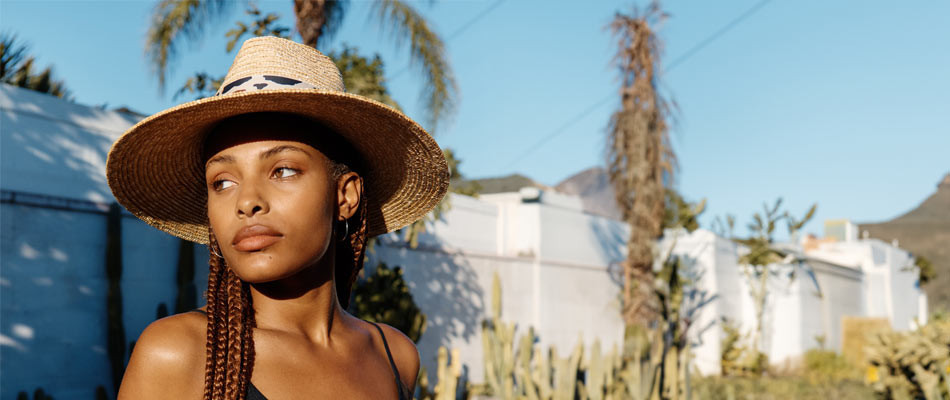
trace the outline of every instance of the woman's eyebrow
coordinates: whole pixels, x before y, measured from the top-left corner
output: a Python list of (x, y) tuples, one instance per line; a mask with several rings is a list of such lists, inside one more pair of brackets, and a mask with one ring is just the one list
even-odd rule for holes
[(259, 158), (262, 160), (273, 156), (286, 151), (294, 151), (299, 152), (305, 154), (309, 158), (313, 157), (305, 150), (295, 146), (291, 145), (280, 145), (267, 150), (260, 153)]
[(220, 155), (222, 156), (218, 156), (214, 157), (207, 161), (205, 166), (206, 168), (215, 163), (234, 163), (235, 161), (234, 157), (229, 155)]

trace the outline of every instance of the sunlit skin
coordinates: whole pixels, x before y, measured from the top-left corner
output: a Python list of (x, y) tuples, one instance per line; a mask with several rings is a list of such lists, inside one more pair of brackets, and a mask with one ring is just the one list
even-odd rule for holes
[[(251, 381), (269, 400), (327, 398), (397, 398), (397, 389), (379, 334), (371, 325), (346, 313), (338, 302), (334, 281), (335, 236), (332, 230), (335, 222), (355, 215), (362, 192), (361, 177), (352, 171), (334, 179), (330, 174), (327, 157), (318, 148), (331, 151), (325, 143), (312, 138), (302, 126), (272, 119), (253, 119), (220, 127), (206, 142), (206, 177), (209, 221), (228, 266), (249, 285), (258, 324), (253, 334), (256, 354)], [(204, 315), (192, 312), (172, 316), (152, 323), (138, 340), (118, 396), (123, 399), (202, 399), (204, 385), (206, 321)], [(396, 329), (382, 325), (404, 384), (412, 390), (419, 367), (419, 356), (413, 342)]]

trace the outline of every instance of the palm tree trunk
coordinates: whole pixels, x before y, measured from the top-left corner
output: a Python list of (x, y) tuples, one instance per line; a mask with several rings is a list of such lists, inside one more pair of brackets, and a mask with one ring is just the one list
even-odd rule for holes
[(624, 274), (624, 305), (623, 316), (626, 323), (646, 327), (655, 317), (653, 286), (653, 247), (662, 230), (665, 188), (672, 180), (675, 157), (670, 146), (666, 121), (669, 111), (666, 100), (658, 93), (656, 86), (657, 72), (660, 61), (660, 43), (652, 29), (651, 22), (657, 22), (664, 17), (657, 3), (652, 3), (645, 13), (635, 11), (633, 16), (618, 13), (610, 26), (619, 43), (616, 59), (621, 73), (621, 108), (611, 117), (608, 141), (608, 174), (624, 219), (630, 226), (630, 236)]
[(296, 20), (296, 26), (304, 44), (312, 47), (316, 47), (327, 22), (327, 0), (294, 0), (294, 9)]

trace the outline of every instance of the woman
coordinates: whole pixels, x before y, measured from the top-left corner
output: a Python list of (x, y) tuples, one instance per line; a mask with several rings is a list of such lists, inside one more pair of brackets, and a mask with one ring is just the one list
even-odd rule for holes
[(392, 327), (363, 321), (346, 313), (350, 290), (361, 267), (367, 238), (403, 227), (427, 213), (445, 194), (449, 174), (439, 147), (422, 128), (399, 112), (377, 102), (344, 92), (340, 74), (331, 60), (311, 48), (283, 39), (268, 37), (248, 40), (242, 47), (216, 96), (180, 105), (147, 118), (126, 132), (114, 145), (107, 164), (108, 181), (119, 203), (147, 223), (180, 238), (208, 244), (211, 253), (206, 307), (153, 322), (139, 338), (119, 391), (119, 399), (184, 399), (411, 398), (419, 366), (419, 355), (412, 341)]

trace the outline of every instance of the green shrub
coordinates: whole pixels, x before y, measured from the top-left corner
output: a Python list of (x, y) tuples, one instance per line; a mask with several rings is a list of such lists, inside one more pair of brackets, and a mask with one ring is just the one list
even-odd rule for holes
[(784, 376), (782, 377), (707, 377), (695, 378), (691, 387), (692, 391), (692, 399), (705, 400), (783, 400), (787, 399), (808, 400), (864, 400), (874, 398), (873, 390), (857, 380), (845, 380), (834, 382), (814, 383), (801, 376)]
[(414, 301), (403, 275), (402, 268), (398, 266), (392, 269), (380, 262), (371, 275), (359, 280), (353, 289), (350, 310), (352, 314), (367, 321), (385, 323), (401, 331), (417, 343), (425, 330), (427, 321), (425, 316)]
[(813, 349), (806, 352), (803, 357), (802, 374), (806, 380), (814, 384), (831, 383), (847, 380), (860, 381), (862, 377), (860, 370), (841, 355), (833, 351)]

